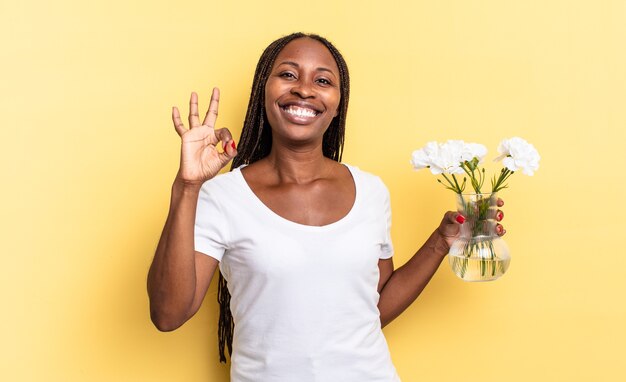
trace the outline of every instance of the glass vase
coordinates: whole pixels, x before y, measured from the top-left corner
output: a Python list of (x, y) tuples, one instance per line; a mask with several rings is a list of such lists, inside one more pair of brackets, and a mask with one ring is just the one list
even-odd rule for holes
[(489, 281), (496, 280), (506, 272), (510, 263), (510, 256), (508, 248), (505, 242), (496, 232), (497, 197), (496, 193), (483, 194), (456, 194), (458, 211), (466, 218), (465, 222), (461, 225), (460, 236), (451, 246), (448, 256), (453, 272), (464, 281)]

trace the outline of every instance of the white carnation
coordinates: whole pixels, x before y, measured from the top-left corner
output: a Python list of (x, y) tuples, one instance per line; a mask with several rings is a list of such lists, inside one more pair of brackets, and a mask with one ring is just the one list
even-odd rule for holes
[(484, 145), (476, 143), (466, 143), (464, 146), (462, 156), (462, 161), (471, 161), (475, 158), (478, 158), (478, 163), (482, 162), (487, 153), (487, 149)]
[[(411, 163), (416, 170), (425, 168), (429, 168), (433, 174), (438, 175), (443, 173), (452, 174), (462, 173), (463, 171), (460, 166), (461, 162), (462, 147), (463, 147), (462, 141), (449, 141), (443, 144), (432, 141), (427, 143), (425, 147), (414, 151), (412, 155)], [(457, 142), (461, 142), (460, 146)]]
[(418, 150), (413, 151), (412, 156), (411, 163), (414, 169), (418, 170), (430, 167), (431, 165), (431, 159), (429, 155), (430, 152), (436, 152), (436, 148), (437, 144), (436, 142), (429, 142), (425, 147)]
[(464, 172), (460, 166), (462, 162), (462, 156), (464, 144), (463, 141), (450, 140), (445, 143), (437, 145), (437, 149), (436, 153), (428, 153), (431, 160), (431, 164), (430, 169), (433, 174), (437, 175), (442, 173), (453, 174), (460, 174)]
[(466, 161), (471, 161), (476, 157), (480, 163), (487, 153), (487, 149), (484, 145), (475, 143), (466, 143), (461, 140), (449, 140), (443, 144), (435, 142), (428, 142), (426, 146), (413, 152), (411, 162), (413, 168), (417, 170), (425, 168), (430, 168), (431, 172), (436, 175), (444, 173), (449, 174), (460, 174), (464, 172), (460, 164)]
[(499, 145), (497, 150), (501, 155), (494, 160), (502, 160), (505, 167), (512, 171), (522, 170), (524, 174), (532, 176), (539, 166), (540, 156), (534, 146), (523, 139), (518, 137), (515, 137), (503, 140)]

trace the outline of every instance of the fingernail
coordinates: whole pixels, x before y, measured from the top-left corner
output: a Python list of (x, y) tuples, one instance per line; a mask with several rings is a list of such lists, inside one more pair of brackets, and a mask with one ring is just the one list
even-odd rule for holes
[(460, 224), (463, 224), (465, 221), (466, 220), (464, 216), (459, 214), (459, 216), (458, 214), (455, 220)]
[(497, 201), (497, 203), (496, 203), (498, 207), (502, 207), (504, 205), (504, 201), (500, 198), (498, 198)]
[(504, 229), (502, 225), (498, 224), (496, 226), (496, 232), (499, 236), (503, 235), (505, 230)]
[(496, 213), (496, 219), (497, 221), (501, 221), (503, 218), (503, 211), (499, 210)]
[(236, 147), (234, 139), (231, 143), (232, 149), (235, 150), (236, 150)]

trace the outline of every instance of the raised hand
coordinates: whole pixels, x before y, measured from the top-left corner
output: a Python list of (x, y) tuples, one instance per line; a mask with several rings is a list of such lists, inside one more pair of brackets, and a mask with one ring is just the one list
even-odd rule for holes
[[(214, 88), (208, 110), (202, 124), (200, 124), (198, 110), (198, 95), (193, 91), (190, 98), (189, 115), (188, 119), (190, 128), (186, 129), (182, 121), (177, 107), (172, 108), (172, 118), (175, 129), (182, 141), (180, 167), (176, 178), (187, 184), (201, 184), (207, 180), (212, 178), (237, 154), (236, 145), (229, 130), (225, 128), (215, 130), (214, 126), (218, 115), (219, 97), (219, 89)], [(222, 152), (218, 151), (217, 147), (220, 142), (222, 143)]]

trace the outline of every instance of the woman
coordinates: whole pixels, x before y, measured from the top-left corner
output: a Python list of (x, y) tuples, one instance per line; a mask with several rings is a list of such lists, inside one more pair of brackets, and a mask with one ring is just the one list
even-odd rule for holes
[[(348, 70), (342, 57), (332, 44), (319, 36), (296, 33), (277, 40), (266, 49), (258, 64), (239, 149), (227, 129), (215, 129), (220, 92), (214, 88), (205, 120), (200, 124), (196, 93), (191, 94), (188, 131), (184, 126), (177, 108), (173, 108), (173, 123), (182, 140), (180, 169), (173, 184), (170, 211), (148, 277), (152, 321), (162, 331), (174, 330), (191, 317), (199, 308), (217, 267), (225, 277), (220, 280), (220, 350), (224, 362), (224, 344), (232, 348), (231, 381), (398, 381), (381, 328), (395, 318), (413, 302), (434, 274), (465, 219), (457, 213), (449, 211), (421, 249), (403, 266), (394, 271), (390, 233), (389, 194), (379, 178), (340, 163), (349, 93)], [(219, 170), (234, 158), (233, 171), (217, 176)]]

